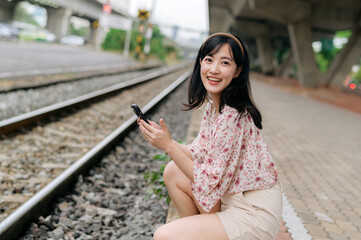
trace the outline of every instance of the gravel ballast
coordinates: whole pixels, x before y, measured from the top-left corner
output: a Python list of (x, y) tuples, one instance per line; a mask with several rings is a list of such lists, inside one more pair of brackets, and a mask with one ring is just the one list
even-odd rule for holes
[[(154, 230), (165, 222), (168, 207), (164, 199), (158, 200), (156, 196), (146, 197), (148, 185), (143, 178), (144, 172), (157, 171), (162, 163), (152, 159), (154, 155), (162, 153), (162, 151), (156, 149), (144, 140), (139, 130), (135, 128), (105, 157), (101, 161), (96, 167), (91, 170), (87, 176), (80, 177), (71, 193), (57, 201), (51, 214), (41, 218), (36, 222), (32, 223), (30, 228), (22, 239), (119, 239), (123, 240), (130, 239), (152, 239)], [(162, 116), (170, 130), (173, 138), (178, 141), (186, 138), (191, 112), (182, 111), (182, 103), (186, 103), (187, 89), (186, 82), (157, 107), (149, 117), (157, 122)]]
[(87, 93), (101, 89), (126, 81), (139, 77), (164, 68), (165, 67), (160, 68), (131, 72), (120, 74), (103, 76), (62, 83), (57, 84), (44, 87), (26, 90), (19, 90), (6, 93), (0, 93), (0, 120), (2, 120), (22, 114), (53, 104), (77, 97)]

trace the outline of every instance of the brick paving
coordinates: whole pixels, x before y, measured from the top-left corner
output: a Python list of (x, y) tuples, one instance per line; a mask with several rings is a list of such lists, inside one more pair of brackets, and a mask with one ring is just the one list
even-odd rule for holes
[[(361, 97), (355, 95), (334, 90), (318, 89), (308, 89), (297, 86), (294, 82), (252, 74), (252, 79), (258, 79), (252, 82), (253, 95), (263, 115), (264, 134), (278, 167), (285, 194), (308, 233), (315, 240), (335, 239), (340, 240), (344, 239), (357, 240), (361, 239), (361, 123)], [(289, 231), (286, 221), (280, 228), (277, 240), (295, 239), (303, 239)], [(187, 142), (191, 141), (198, 132), (199, 113), (194, 115), (188, 134)], [(169, 221), (176, 215), (170, 211)]]
[(335, 90), (317, 89), (308, 89), (280, 81), (273, 86), (268, 84), (279, 80), (258, 75), (252, 75), (252, 77), (262, 81), (253, 81), (254, 97), (263, 114), (264, 120), (264, 133), (273, 155), (278, 163), (278, 167), (286, 196), (302, 221), (306, 229), (313, 239), (361, 239), (361, 173), (361, 115), (359, 110), (361, 105), (361, 97), (359, 96)]

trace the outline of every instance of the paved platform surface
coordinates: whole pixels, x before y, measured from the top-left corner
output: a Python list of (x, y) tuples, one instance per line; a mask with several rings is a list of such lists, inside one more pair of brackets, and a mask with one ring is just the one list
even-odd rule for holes
[(54, 44), (31, 42), (4, 42), (0, 41), (0, 76), (11, 76), (11, 73), (15, 74), (21, 72), (27, 73), (36, 70), (48, 71), (50, 69), (58, 69), (69, 72), (69, 69), (78, 68), (85, 66), (93, 66), (119, 64), (123, 64), (130, 61), (130, 60), (118, 54), (100, 51), (87, 47), (79, 47)]
[[(298, 221), (284, 217), (285, 224), (281, 226), (279, 235), (276, 239), (313, 239), (317, 240), (332, 239), (338, 240), (347, 239), (361, 240), (361, 115), (358, 109), (361, 103), (361, 97), (345, 93), (322, 89), (317, 90), (301, 88), (294, 84), (289, 84), (281, 81), (276, 84), (271, 84), (276, 78), (269, 78), (259, 75), (252, 75), (252, 79), (257, 79), (252, 84), (254, 98), (263, 115), (264, 134), (278, 167), (284, 188), (284, 196)], [(187, 143), (198, 133), (199, 126), (198, 122), (200, 113), (195, 113), (188, 134)], [(170, 212), (169, 221), (174, 213)]]
[(116, 53), (97, 50), (89, 47), (79, 47), (54, 44), (16, 41), (16, 42), (0, 42), (0, 92), (4, 92), (19, 89), (25, 89), (53, 84), (59, 82), (64, 82), (97, 76), (121, 73), (127, 71), (135, 71), (141, 68), (149, 68), (158, 67), (164, 64), (159, 61), (154, 59), (150, 59), (146, 61), (139, 62)]
[[(344, 108), (339, 102), (348, 101), (347, 106), (359, 106), (361, 100), (359, 96), (346, 94), (342, 99), (338, 99), (338, 95), (320, 88), (320, 91), (303, 89), (295, 87), (276, 87), (257, 81), (253, 81), (254, 96), (263, 113), (264, 119), (264, 133), (274, 157), (278, 163), (278, 167), (286, 196), (302, 221), (306, 229), (313, 239), (361, 239), (361, 153), (361, 116), (356, 107)], [(330, 98), (326, 101), (322, 99), (323, 94)]]

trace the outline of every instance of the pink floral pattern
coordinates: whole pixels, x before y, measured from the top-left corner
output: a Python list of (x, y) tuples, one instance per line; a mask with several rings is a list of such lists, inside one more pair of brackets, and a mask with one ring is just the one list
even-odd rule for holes
[(246, 113), (239, 119), (237, 110), (226, 105), (220, 115), (216, 118), (216, 110), (212, 111), (212, 100), (207, 105), (202, 120), (199, 134), (193, 142), (188, 147), (192, 155), (192, 159), (194, 162), (194, 171), (193, 169), (194, 182), (191, 182), (192, 191), (197, 201), (204, 210), (209, 212), (219, 199), (226, 194), (235, 194), (243, 191), (269, 188), (274, 185), (278, 178), (278, 172), (273, 161), (268, 148), (261, 132), (255, 125), (250, 115)]

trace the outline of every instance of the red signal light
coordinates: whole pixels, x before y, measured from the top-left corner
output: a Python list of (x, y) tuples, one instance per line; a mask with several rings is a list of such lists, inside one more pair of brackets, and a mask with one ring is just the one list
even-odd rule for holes
[(356, 84), (355, 83), (351, 83), (349, 86), (349, 88), (353, 90), (356, 89)]
[(111, 6), (109, 4), (105, 4), (103, 7), (103, 11), (106, 13), (111, 13)]

